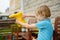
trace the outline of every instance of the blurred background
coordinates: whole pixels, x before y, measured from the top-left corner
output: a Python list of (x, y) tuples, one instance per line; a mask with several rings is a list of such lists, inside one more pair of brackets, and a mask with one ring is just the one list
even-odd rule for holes
[[(37, 7), (41, 6), (41, 5), (47, 5), (50, 9), (51, 10), (51, 13), (52, 15), (51, 15), (51, 21), (53, 25), (53, 29), (54, 29), (55, 19), (56, 17), (60, 16), (60, 0), (0, 0), (0, 20), (7, 20), (9, 15), (15, 12), (16, 11), (22, 10), (24, 14), (28, 14), (29, 13), (29, 14), (35, 14), (35, 11)], [(3, 40), (2, 38), (3, 38), (4, 35), (3, 34), (7, 35), (8, 34), (11, 33), (11, 27), (10, 27), (10, 24), (9, 27), (4, 27), (3, 28), (0, 26), (0, 40)], [(0, 24), (1, 25), (1, 24)], [(3, 25), (2, 25), (3, 26)], [(6, 40), (7, 40), (7, 39)], [(60, 39), (59, 40), (60, 40)]]

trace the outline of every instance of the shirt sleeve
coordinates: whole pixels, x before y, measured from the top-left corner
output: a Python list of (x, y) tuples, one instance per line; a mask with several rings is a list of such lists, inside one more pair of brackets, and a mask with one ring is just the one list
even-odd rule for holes
[(47, 25), (49, 25), (45, 22), (38, 22), (35, 24), (36, 28), (46, 28)]

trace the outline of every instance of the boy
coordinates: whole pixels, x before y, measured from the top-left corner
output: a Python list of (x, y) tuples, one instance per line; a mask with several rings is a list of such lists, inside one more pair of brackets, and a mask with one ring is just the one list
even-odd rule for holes
[(51, 16), (50, 9), (47, 7), (49, 6), (43, 5), (42, 6), (37, 8), (36, 12), (36, 16), (35, 17), (37, 18), (38, 22), (34, 24), (23, 23), (17, 20), (16, 19), (16, 23), (23, 25), (22, 26), (22, 27), (31, 28), (37, 28), (38, 30), (38, 35), (37, 40), (51, 40), (51, 39), (53, 35), (53, 28), (49, 17)]

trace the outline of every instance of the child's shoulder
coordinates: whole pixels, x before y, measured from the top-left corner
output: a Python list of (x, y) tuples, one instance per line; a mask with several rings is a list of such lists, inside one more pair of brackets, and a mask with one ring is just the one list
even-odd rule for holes
[(44, 20), (43, 21), (39, 21), (36, 23), (43, 24), (50, 24), (50, 21)]

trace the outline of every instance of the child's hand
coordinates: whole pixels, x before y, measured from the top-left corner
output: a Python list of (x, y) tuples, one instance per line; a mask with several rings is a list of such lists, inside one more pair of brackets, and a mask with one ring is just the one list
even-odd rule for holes
[(20, 21), (16, 20), (16, 23), (19, 24), (20, 24)]
[(26, 18), (26, 15), (22, 15), (22, 18)]

